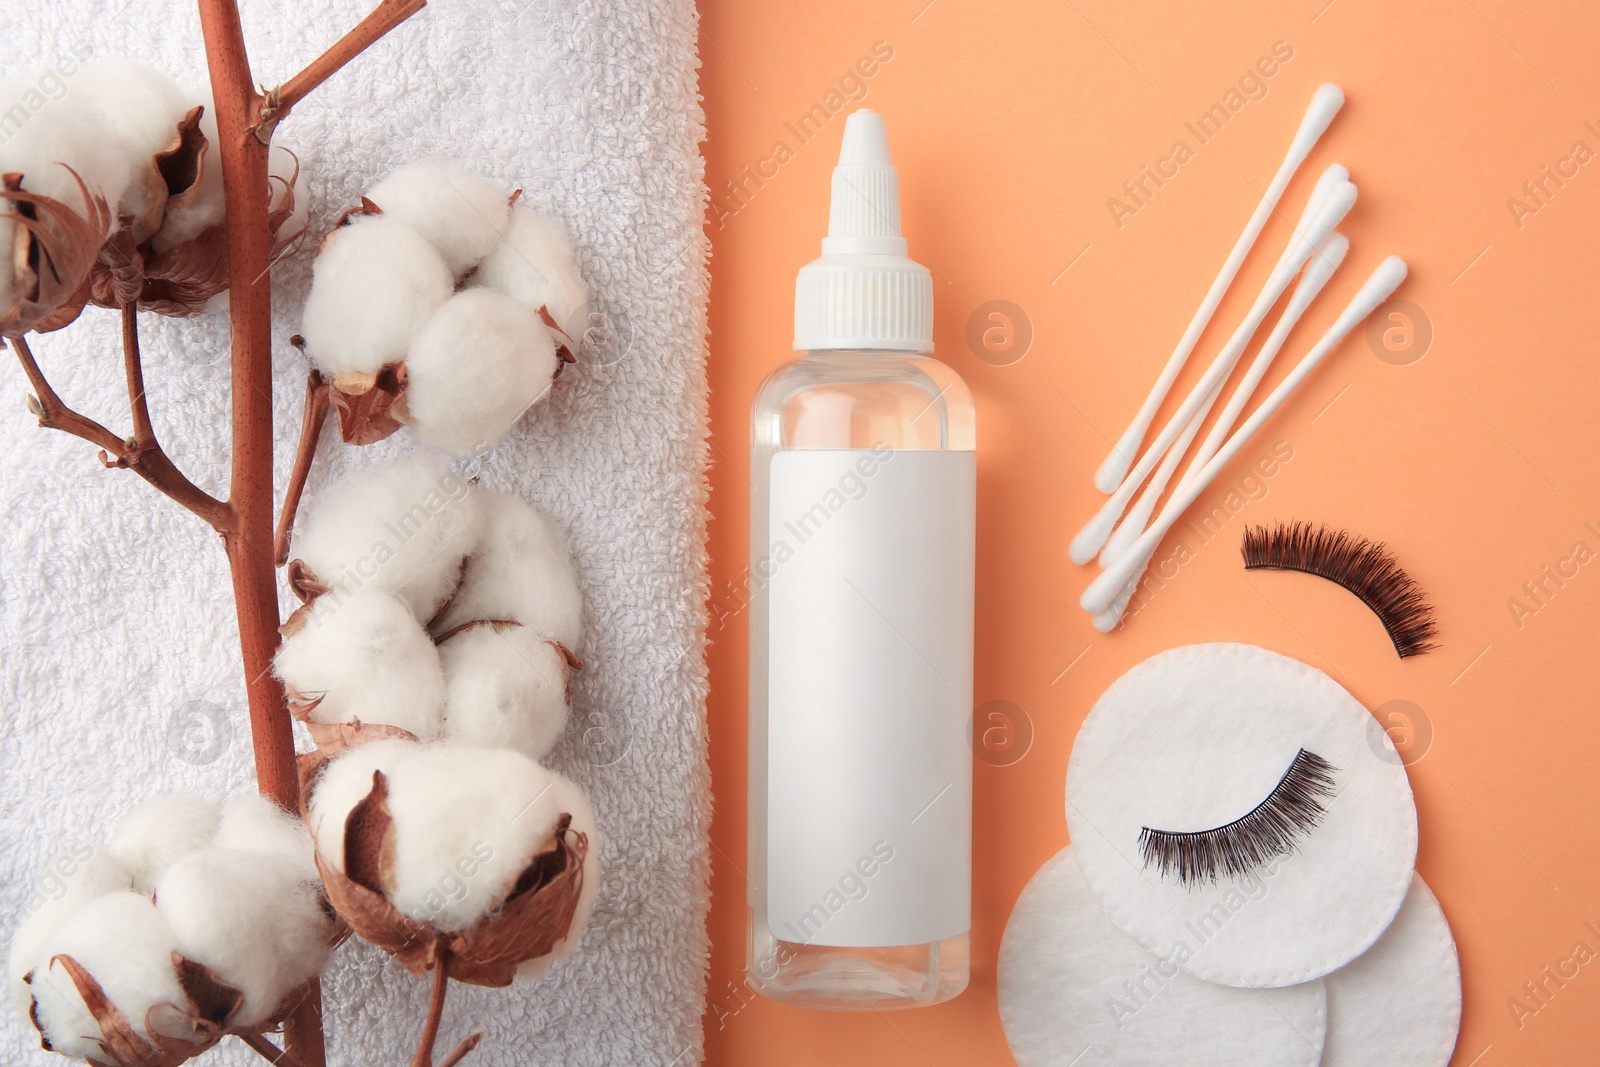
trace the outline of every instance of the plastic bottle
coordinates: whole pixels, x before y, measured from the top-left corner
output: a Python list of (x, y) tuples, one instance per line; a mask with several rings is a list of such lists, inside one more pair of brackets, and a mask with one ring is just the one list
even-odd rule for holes
[(801, 269), (797, 282), (795, 348), (805, 354), (775, 369), (759, 389), (752, 408), (749, 751), (749, 982), (764, 995), (790, 1003), (832, 1009), (879, 1010), (933, 1005), (959, 994), (968, 983), (971, 879), (971, 716), (975, 499), (975, 414), (969, 391), (955, 372), (932, 358), (932, 282), (928, 270), (910, 259), (900, 229), (898, 182), (881, 116), (864, 108), (847, 118), (822, 257)]

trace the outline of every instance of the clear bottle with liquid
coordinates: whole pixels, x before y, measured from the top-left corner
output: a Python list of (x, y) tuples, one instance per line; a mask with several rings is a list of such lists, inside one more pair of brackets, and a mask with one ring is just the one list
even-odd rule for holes
[(975, 413), (969, 391), (956, 373), (932, 357), (932, 283), (927, 269), (909, 259), (900, 227), (897, 181), (881, 116), (864, 108), (847, 119), (822, 257), (802, 269), (797, 283), (795, 348), (804, 354), (768, 375), (752, 407), (747, 978), (765, 996), (804, 1006), (845, 1010), (882, 1010), (933, 1005), (958, 995), (968, 983), (971, 879), (971, 715), (975, 498)]

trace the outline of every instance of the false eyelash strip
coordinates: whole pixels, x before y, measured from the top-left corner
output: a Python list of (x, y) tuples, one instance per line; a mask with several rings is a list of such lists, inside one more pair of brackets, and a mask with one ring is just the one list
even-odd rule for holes
[(1380, 620), (1401, 659), (1437, 649), (1434, 611), (1418, 585), (1403, 569), (1384, 544), (1302, 521), (1268, 530), (1266, 526), (1247, 527), (1241, 546), (1246, 569), (1294, 570), (1320, 577), (1343, 587), (1361, 600)]
[(1269, 796), (1247, 814), (1227, 824), (1203, 831), (1182, 832), (1140, 828), (1139, 845), (1145, 868), (1155, 865), (1161, 878), (1174, 873), (1181, 885), (1191, 886), (1203, 880), (1215, 884), (1219, 878), (1240, 876), (1274, 858), (1295, 850), (1297, 842), (1321, 822), (1326, 810), (1322, 801), (1335, 795), (1334, 767), (1318, 755), (1302, 748)]

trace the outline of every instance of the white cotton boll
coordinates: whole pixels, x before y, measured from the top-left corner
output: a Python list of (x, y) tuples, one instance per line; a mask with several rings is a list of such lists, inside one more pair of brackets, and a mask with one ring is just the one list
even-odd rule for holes
[(58, 955), (70, 956), (95, 978), (110, 1001), (142, 1036), (148, 1037), (146, 1014), (157, 1004), (187, 1005), (171, 957), (177, 946), (175, 938), (147, 896), (133, 892), (119, 892), (93, 899), (61, 922), (49, 938), (35, 963), (31, 987), (38, 1021), (53, 1050), (70, 1057), (106, 1059), (98, 1040), (99, 1031), (64, 966), (50, 963)]
[(477, 619), (517, 621), (536, 633), (559, 642), (576, 653), (582, 653), (582, 599), (563, 531), (549, 518), (511, 494), (480, 490), (474, 494), (483, 523), (481, 535), (469, 559), (454, 601), (435, 629), (439, 633)]
[(446, 302), (412, 341), (406, 356), (408, 380), (407, 405), (412, 433), (421, 442), (462, 456), (499, 443), (528, 408), (548, 394), (560, 363), (555, 336), (534, 311), (489, 289), (465, 289)]
[(517, 970), (517, 978), (531, 981), (543, 975), (554, 961), (569, 958), (576, 949), (593, 908), (600, 881), (600, 861), (601, 842), (590, 806), (582, 789), (574, 783), (559, 775), (553, 775), (554, 781), (550, 793), (541, 800), (550, 810), (572, 814), (571, 829), (587, 837), (587, 850), (583, 865), (582, 884), (567, 935), (553, 946), (549, 954), (522, 963)]
[(378, 372), (386, 365), (404, 360), (408, 344), (455, 288), (454, 276), (441, 256), (420, 234), (401, 223), (378, 216), (355, 216), (327, 236), (314, 262), (312, 286), (303, 311), (302, 333), (310, 356), (320, 369), (331, 375)]
[(344, 868), (344, 840), (345, 822), (351, 810), (372, 792), (374, 771), (381, 770), (387, 775), (422, 746), (399, 738), (365, 743), (342, 754), (325, 767), (314, 788), (308, 806), (308, 822), (318, 853), (326, 864), (342, 872)]
[(448, 932), (467, 928), (500, 904), (537, 852), (548, 842), (557, 817), (560, 778), (518, 752), (441, 744), (420, 747), (396, 765), (389, 777), (388, 805), (394, 821), (394, 884), (387, 896), (397, 909), (409, 917)]
[(509, 192), (455, 164), (422, 162), (406, 165), (387, 177), (365, 195), (383, 210), (384, 216), (412, 227), (437, 249), (457, 278), (476, 266), (502, 238), (510, 226)]
[(185, 792), (175, 792), (156, 797), (137, 806), (119, 822), (109, 844), (111, 853), (127, 867), (138, 890), (148, 893), (167, 868), (178, 859), (209, 844), (216, 833), (220, 817), (220, 805), (215, 801)]
[(14, 933), (9, 947), (8, 976), (15, 1002), (21, 1011), (26, 1012), (31, 990), (23, 978), (36, 963), (47, 939), (62, 920), (91, 899), (131, 888), (132, 876), (125, 865), (104, 846), (79, 845), (53, 860), (34, 881), (32, 890), (23, 905), (23, 920)]
[(524, 206), (519, 205), (512, 210), (506, 237), (482, 261), (473, 282), (488, 287), (534, 309), (544, 306), (576, 345), (584, 332), (587, 294), (570, 239), (561, 223), (544, 217)]
[(191, 854), (174, 864), (158, 882), (154, 904), (169, 926), (182, 956), (208, 967), (222, 981), (242, 991), (244, 1000), (231, 1022), (241, 1026), (255, 1026), (271, 1018), (290, 994), (325, 967), (333, 926), (319, 903), (315, 886), (305, 881), (297, 861), (267, 852), (212, 848)]
[(418, 618), (427, 622), (455, 589), (464, 555), (471, 550), (482, 527), (475, 497), (469, 484), (437, 457), (417, 456), (369, 467), (331, 485), (302, 512), (292, 545), (293, 551), (325, 585), (344, 592), (367, 586), (390, 592), (405, 601)]
[(525, 626), (506, 629), (476, 627), (449, 638), (438, 647), (447, 689), (443, 737), (451, 741), (472, 746), (513, 749), (535, 760), (543, 759), (560, 737), (568, 718), (566, 659), (548, 640)]
[(409, 608), (395, 597), (376, 589), (364, 588), (347, 595), (337, 590), (315, 600), (302, 627), (285, 639), (274, 661), (274, 671), (287, 687), (303, 698), (322, 698), (309, 714), (310, 722), (382, 724), (404, 729), (422, 740), (437, 736), (445, 695), (444, 679), (435, 645)]
[(312, 858), (313, 846), (304, 822), (259, 794), (241, 794), (224, 802), (218, 830), (211, 844), (211, 848), (260, 852), (275, 856), (295, 866), (303, 880), (314, 882), (320, 879)]

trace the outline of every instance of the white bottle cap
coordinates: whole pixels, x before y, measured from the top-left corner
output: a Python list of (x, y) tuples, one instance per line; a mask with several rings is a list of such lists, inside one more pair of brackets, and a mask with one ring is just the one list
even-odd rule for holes
[(822, 242), (822, 256), (800, 269), (796, 286), (794, 347), (798, 350), (863, 349), (932, 352), (932, 284), (930, 270), (907, 257), (907, 242), (901, 234), (897, 171), (891, 161), (884, 121), (878, 113), (864, 107), (847, 118), (838, 166), (833, 171), (829, 232)]

